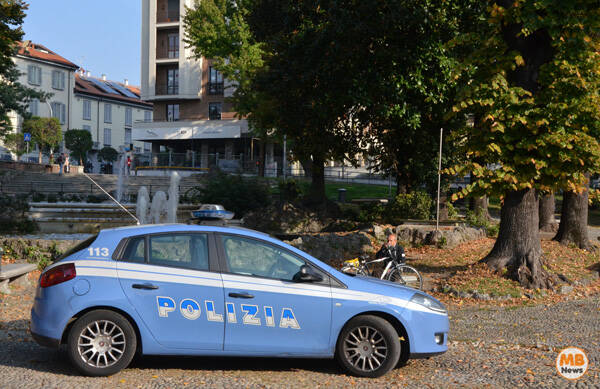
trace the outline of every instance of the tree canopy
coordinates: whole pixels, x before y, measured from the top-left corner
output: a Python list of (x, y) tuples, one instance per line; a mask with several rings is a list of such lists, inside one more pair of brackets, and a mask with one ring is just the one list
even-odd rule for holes
[(87, 157), (87, 153), (92, 149), (93, 143), (91, 133), (87, 130), (73, 129), (65, 132), (65, 145), (73, 154), (77, 159), (82, 166), (84, 161), (85, 161)]
[(42, 155), (42, 150), (49, 150), (52, 154), (52, 150), (58, 146), (62, 140), (62, 129), (58, 119), (56, 118), (47, 118), (33, 117), (24, 121), (22, 126), (23, 132), (27, 132), (31, 133), (32, 142), (38, 145), (39, 154), (38, 155), (38, 162), (41, 163)]
[(25, 16), (25, 11), (28, 6), (21, 0), (5, 0), (0, 2), (0, 137), (14, 130), (10, 126), (10, 121), (8, 115), (10, 111), (15, 111), (24, 118), (29, 118), (28, 106), (32, 99), (38, 99), (43, 101), (51, 95), (25, 86), (19, 83), (18, 80), (20, 73), (17, 68), (11, 57), (16, 53), (17, 43), (21, 40), (24, 33), (21, 27)]

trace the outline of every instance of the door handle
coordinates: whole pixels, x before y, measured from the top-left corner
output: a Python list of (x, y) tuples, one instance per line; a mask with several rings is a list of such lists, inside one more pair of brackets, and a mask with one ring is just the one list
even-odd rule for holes
[(155, 290), (159, 288), (157, 285), (149, 284), (150, 283), (147, 283), (143, 284), (132, 284), (132, 288), (137, 289), (151, 290)]
[(254, 298), (254, 295), (247, 293), (229, 293), (229, 297), (235, 298), (239, 298), (250, 299)]

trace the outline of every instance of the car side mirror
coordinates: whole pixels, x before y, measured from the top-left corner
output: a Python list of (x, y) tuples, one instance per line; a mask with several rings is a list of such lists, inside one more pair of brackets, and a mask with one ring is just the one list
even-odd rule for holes
[(323, 280), (322, 276), (316, 273), (307, 265), (302, 265), (299, 271), (294, 275), (293, 280), (296, 282), (319, 282)]

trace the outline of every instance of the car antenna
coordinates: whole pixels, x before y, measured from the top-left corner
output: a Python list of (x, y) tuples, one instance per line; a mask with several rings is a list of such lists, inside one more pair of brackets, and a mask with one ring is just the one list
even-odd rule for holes
[(128, 214), (135, 220), (137, 225), (141, 224), (138, 218), (135, 216), (128, 210), (118, 201), (99, 185), (95, 180), (90, 177), (87, 173), (83, 172), (82, 174), (86, 177), (94, 184), (112, 200)]

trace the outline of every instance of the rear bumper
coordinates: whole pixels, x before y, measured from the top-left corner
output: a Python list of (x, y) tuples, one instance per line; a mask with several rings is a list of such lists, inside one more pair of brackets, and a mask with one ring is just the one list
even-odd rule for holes
[(41, 335), (31, 332), (31, 334), (34, 340), (40, 345), (45, 347), (54, 348), (58, 348), (60, 345), (60, 339), (55, 339)]

